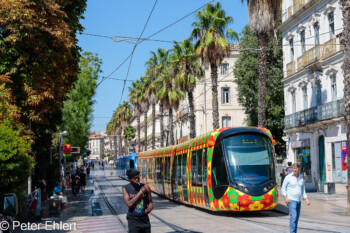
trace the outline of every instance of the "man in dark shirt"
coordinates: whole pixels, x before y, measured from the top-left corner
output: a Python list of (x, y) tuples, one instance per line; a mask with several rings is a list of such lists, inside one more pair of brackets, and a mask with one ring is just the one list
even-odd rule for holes
[(130, 181), (131, 182), (123, 187), (123, 197), (124, 201), (129, 208), (129, 210), (127, 214), (128, 226), (129, 233), (151, 233), (151, 228), (149, 219), (148, 214), (152, 211), (153, 207), (153, 203), (150, 188), (146, 185), (138, 183), (140, 180), (139, 175), (139, 171), (132, 169), (127, 171), (127, 175)]

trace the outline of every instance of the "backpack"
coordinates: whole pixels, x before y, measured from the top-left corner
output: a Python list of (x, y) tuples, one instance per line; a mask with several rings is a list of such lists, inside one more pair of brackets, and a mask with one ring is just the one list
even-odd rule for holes
[(78, 175), (76, 175), (75, 178), (75, 184), (79, 184), (80, 180), (80, 176)]

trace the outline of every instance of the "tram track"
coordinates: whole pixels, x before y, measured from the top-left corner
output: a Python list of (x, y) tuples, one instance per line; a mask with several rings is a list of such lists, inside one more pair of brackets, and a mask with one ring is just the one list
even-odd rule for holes
[[(248, 225), (250, 225), (260, 229), (263, 231), (276, 232), (281, 232), (281, 230), (277, 229), (278, 227), (289, 228), (289, 219), (284, 219), (278, 223), (268, 222), (270, 223), (263, 222), (250, 218), (230, 216), (231, 218)], [(299, 223), (303, 223), (308, 226), (301, 226), (299, 225), (298, 229), (301, 230), (311, 231), (324, 232), (341, 233), (344, 231), (340, 231), (327, 228), (323, 226), (317, 226), (312, 223), (320, 224), (325, 225), (330, 223), (324, 223), (320, 221), (306, 221), (300, 218)], [(179, 226), (175, 224), (169, 222), (163, 218), (151, 212), (150, 215), (158, 220), (163, 224), (176, 232), (195, 232)], [(118, 192), (122, 193), (121, 188), (114, 184), (106, 176), (105, 179), (113, 187), (118, 190)], [(105, 198), (107, 202), (108, 201), (106, 196)], [(111, 209), (113, 207), (110, 205)], [(165, 198), (168, 200), (170, 199)]]

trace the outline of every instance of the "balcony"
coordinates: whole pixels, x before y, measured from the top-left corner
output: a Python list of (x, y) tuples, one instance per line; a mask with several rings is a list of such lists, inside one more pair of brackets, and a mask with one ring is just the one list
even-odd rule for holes
[(285, 116), (285, 128), (297, 127), (307, 125), (305, 124), (313, 123), (319, 121), (343, 116), (344, 112), (344, 100), (342, 99), (340, 100), (334, 101), (320, 105), (289, 115)]
[(289, 63), (286, 65), (287, 72), (287, 76), (289, 76), (295, 73), (295, 61), (293, 61)]
[[(336, 53), (337, 52), (342, 50), (341, 45), (337, 50), (336, 39), (335, 37), (327, 42), (321, 45), (316, 46), (310, 49), (297, 59), (297, 71), (301, 70), (306, 66), (312, 63), (319, 61), (328, 57)], [(288, 73), (287, 71), (287, 76), (289, 76)]]
[(286, 12), (287, 19), (291, 17), (291, 16), (297, 12), (302, 8), (308, 3), (312, 0), (294, 0), (293, 3), (293, 5), (288, 8)]

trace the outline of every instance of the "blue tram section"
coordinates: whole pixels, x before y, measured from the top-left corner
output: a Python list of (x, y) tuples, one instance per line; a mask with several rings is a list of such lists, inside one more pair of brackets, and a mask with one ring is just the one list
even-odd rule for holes
[(115, 163), (116, 165), (117, 175), (126, 179), (127, 179), (126, 172), (127, 170), (132, 169), (137, 169), (137, 159), (138, 153), (132, 153), (134, 154), (125, 155), (120, 157), (116, 159)]

